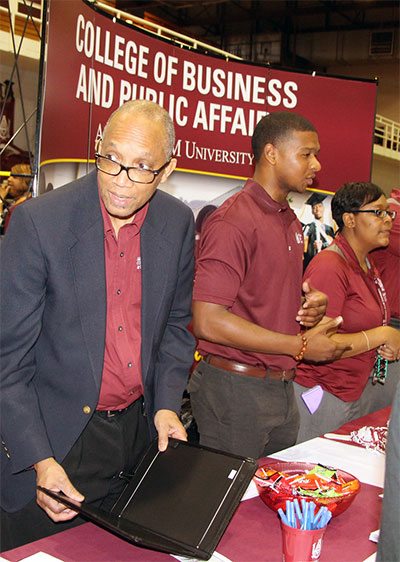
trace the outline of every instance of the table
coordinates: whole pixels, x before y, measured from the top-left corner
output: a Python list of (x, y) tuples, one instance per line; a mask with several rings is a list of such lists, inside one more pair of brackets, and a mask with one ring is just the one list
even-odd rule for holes
[[(391, 409), (391, 405), (385, 408), (359, 418), (358, 418), (343, 425), (337, 430), (333, 433), (344, 435), (349, 435), (351, 431), (354, 431), (362, 427), (366, 426), (370, 426), (379, 427), (386, 426), (388, 421), (390, 417)], [(358, 446), (360, 445), (354, 444)]]
[[(381, 500), (379, 496), (382, 492), (384, 475), (384, 456), (348, 443), (338, 442), (322, 438), (316, 438), (274, 454), (273, 458), (279, 459), (327, 463), (348, 471), (357, 476), (362, 483), (361, 490), (348, 510), (330, 522), (323, 543), (321, 562), (361, 562), (376, 551), (376, 544), (368, 540), (370, 533), (380, 527)], [(66, 562), (124, 562), (167, 562), (173, 560), (170, 555), (137, 547), (91, 523), (77, 527), (1, 554), (6, 561), (15, 562), (40, 551)], [(217, 548), (217, 552), (234, 562), (281, 562), (282, 556), (280, 522), (276, 514), (263, 503), (252, 483), (238, 507)], [(334, 433), (346, 434), (365, 425), (381, 426), (385, 424), (390, 414), (390, 407), (344, 425)], [(260, 464), (266, 463), (266, 459), (261, 459)]]

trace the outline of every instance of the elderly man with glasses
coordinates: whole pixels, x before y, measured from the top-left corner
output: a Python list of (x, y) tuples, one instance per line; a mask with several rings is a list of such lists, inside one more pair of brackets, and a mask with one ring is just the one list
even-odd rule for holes
[(1, 335), (2, 530), (2, 551), (78, 524), (76, 513), (36, 489), (37, 485), (66, 494), (71, 499), (109, 509), (124, 487), (120, 473), (132, 473), (151, 439), (158, 434), (159, 451), (166, 450), (169, 436), (186, 440), (186, 432), (178, 417), (183, 392), (193, 359), (194, 339), (186, 327), (190, 324), (193, 271), (194, 222), (191, 210), (175, 198), (157, 189), (174, 170), (177, 161), (173, 158), (174, 126), (167, 112), (153, 102), (132, 101), (119, 108), (109, 119), (96, 152), (96, 170), (71, 184), (34, 199), (17, 209), (2, 247), (4, 268), (1, 273), (1, 294), (8, 296), (3, 301)]

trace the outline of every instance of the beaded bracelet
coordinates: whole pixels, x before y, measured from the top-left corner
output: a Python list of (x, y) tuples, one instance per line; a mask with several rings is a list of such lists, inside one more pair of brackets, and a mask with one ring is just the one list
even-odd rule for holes
[[(303, 335), (301, 336), (302, 340), (302, 347), (298, 355), (297, 355), (293, 358), (297, 361), (301, 361), (302, 360), (307, 348), (308, 341), (306, 337), (306, 336)], [(297, 334), (300, 335), (302, 334)]]

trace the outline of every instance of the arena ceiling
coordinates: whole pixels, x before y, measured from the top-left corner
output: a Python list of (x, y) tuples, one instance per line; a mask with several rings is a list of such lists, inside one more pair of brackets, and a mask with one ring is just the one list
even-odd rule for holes
[(299, 33), (357, 30), (364, 29), (384, 30), (399, 27), (400, 3), (396, 0), (231, 0), (155, 0), (149, 1), (115, 0), (117, 8), (140, 17), (148, 17), (166, 26), (195, 37), (200, 40), (211, 43), (222, 49), (227, 37), (233, 35), (278, 32), (288, 35)]

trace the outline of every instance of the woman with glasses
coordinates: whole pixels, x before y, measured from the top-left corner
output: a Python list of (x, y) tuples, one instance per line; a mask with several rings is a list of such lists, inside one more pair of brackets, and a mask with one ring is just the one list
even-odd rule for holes
[(387, 368), (387, 360), (400, 359), (400, 332), (389, 326), (390, 312), (385, 289), (370, 254), (374, 249), (388, 245), (395, 212), (391, 211), (383, 191), (372, 183), (353, 183), (344, 184), (333, 197), (331, 204), (332, 216), (338, 226), (338, 232), (332, 244), (315, 257), (305, 271), (304, 279), (309, 279), (311, 286), (328, 295), (327, 317), (342, 316), (343, 321), (334, 339), (348, 344), (349, 348), (339, 360), (330, 363), (316, 364), (301, 363), (297, 368), (294, 387), (300, 412), (300, 427), (297, 443), (334, 430), (363, 414), (360, 408), (360, 398), (373, 369), (372, 384), (384, 384)]

